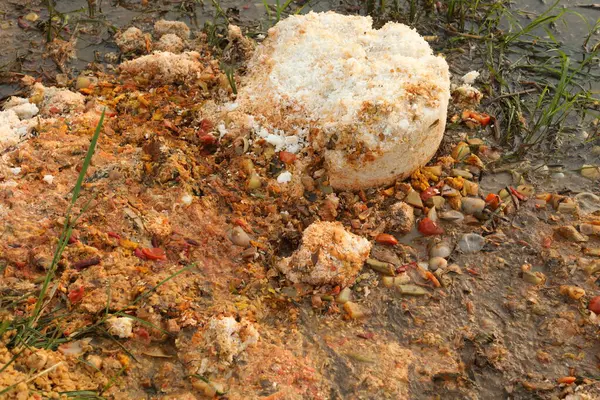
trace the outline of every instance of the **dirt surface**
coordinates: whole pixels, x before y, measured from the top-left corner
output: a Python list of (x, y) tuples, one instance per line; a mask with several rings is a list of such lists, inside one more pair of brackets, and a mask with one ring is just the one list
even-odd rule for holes
[[(0, 168), (0, 316), (0, 391), (8, 399), (73, 398), (140, 399), (557, 399), (600, 399), (598, 321), (596, 314), (600, 265), (600, 200), (580, 192), (600, 193), (598, 181), (584, 178), (578, 169), (584, 163), (597, 163), (600, 155), (591, 143), (570, 144), (553, 158), (563, 169), (533, 159), (501, 164), (494, 162), (507, 151), (494, 145), (492, 127), (483, 115), (461, 117), (465, 107), (455, 104), (450, 110), (451, 123), (437, 157), (407, 180), (390, 186), (355, 192), (333, 191), (319, 159), (307, 153), (283, 154), (244, 130), (222, 134), (217, 106), (234, 99), (231, 87), (206, 39), (191, 24), (193, 33), (187, 48), (199, 52), (192, 65), (198, 76), (166, 82), (160, 76), (146, 73), (120, 74), (106, 67), (92, 70), (97, 81), (79, 89), (70, 69), (64, 86), (85, 96), (82, 107), (71, 109), (42, 108), (35, 136), (2, 150)], [(303, 231), (316, 220), (341, 222), (347, 230), (372, 242), (370, 258), (350, 287), (349, 303), (343, 286), (292, 284), (276, 266), (300, 246)], [(107, 114), (74, 214), (82, 212), (59, 262), (38, 321), (28, 323), (65, 225), (65, 212), (103, 108)], [(1, 94), (18, 93), (37, 101), (25, 68), (11, 77)], [(423, 225), (436, 189), (446, 196), (434, 232)], [(416, 221), (399, 220), (392, 204), (414, 201), (413, 189), (424, 205), (414, 207)], [(472, 216), (458, 200), (484, 198), (485, 209)], [(2, 35), (21, 41), (40, 32), (0, 30)], [(447, 249), (446, 263), (430, 261), (432, 247)], [(147, 33), (160, 12), (142, 15)], [(287, 170), (298, 179), (278, 184), (277, 176)], [(56, 83), (55, 71), (46, 75), (37, 72), (46, 83)], [(26, 346), (18, 341), (24, 331), (28, 338)], [(136, 4), (127, 12), (142, 13)]]

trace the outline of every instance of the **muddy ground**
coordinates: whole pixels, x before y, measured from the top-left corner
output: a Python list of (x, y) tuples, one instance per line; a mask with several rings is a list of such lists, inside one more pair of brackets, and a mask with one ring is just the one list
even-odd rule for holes
[[(0, 169), (0, 237), (1, 303), (0, 391), (3, 398), (199, 399), (203, 398), (258, 399), (600, 399), (598, 318), (588, 308), (600, 291), (596, 282), (600, 268), (598, 198), (577, 196), (580, 192), (600, 194), (598, 179), (581, 176), (581, 165), (599, 165), (598, 140), (589, 126), (579, 126), (549, 149), (534, 150), (522, 158), (499, 159), (514, 150), (497, 142), (494, 127), (461, 120), (462, 106), (453, 106), (445, 139), (431, 165), (443, 165), (440, 179), (453, 185), (452, 168), (468, 170), (479, 187), (478, 197), (488, 200), (485, 214), (440, 222), (444, 235), (422, 236), (416, 226), (407, 234), (386, 230), (390, 204), (405, 200), (411, 185), (421, 193), (438, 181), (416, 177), (390, 186), (357, 192), (335, 192), (329, 185), (318, 160), (307, 169), (308, 179), (288, 185), (277, 184), (276, 177), (284, 169), (294, 172), (299, 167), (258, 142), (248, 148), (234, 138), (207, 140), (217, 130), (211, 109), (234, 98), (214, 50), (199, 30), (214, 16), (214, 7), (196, 2), (99, 4), (94, 23), (85, 23), (87, 9), (73, 14), (86, 29), (77, 35), (76, 58), (50, 57), (37, 22), (15, 19), (33, 12), (44, 22), (49, 13), (41, 3), (0, 3), (3, 80), (0, 96), (31, 95), (22, 78), (26, 75), (74, 90), (79, 72), (88, 68), (99, 82), (84, 88), (85, 106), (76, 110), (42, 110), (45, 120), (34, 137), (3, 151)], [(351, 299), (368, 315), (354, 320), (338, 299), (340, 287), (293, 285), (274, 266), (299, 246), (303, 230), (315, 220), (335, 220), (374, 243), (372, 256), (421, 289), (415, 297), (383, 284), (385, 275), (365, 265), (352, 289)], [(159, 18), (184, 20), (191, 27), (205, 77), (199, 83), (158, 84), (115, 73), (117, 63), (137, 55), (119, 53), (112, 31), (134, 25), (149, 33)], [(29, 322), (63, 228), (70, 197), (103, 106), (109, 108), (75, 213), (85, 208), (64, 251), (39, 321)], [(254, 327), (260, 338), (227, 360), (225, 349), (210, 338), (212, 322), (225, 316)], [(224, 4), (238, 9), (228, 15), (255, 36), (266, 30), (261, 4)], [(434, 272), (435, 280), (422, 272), (431, 247), (438, 242), (449, 243), (448, 264)], [(469, 52), (446, 55), (456, 78), (472, 69)], [(112, 317), (133, 319), (133, 331), (123, 339), (108, 321)], [(477, 234), (483, 244), (471, 252), (458, 244), (467, 232)], [(249, 190), (249, 160), (262, 180), (261, 188)], [(455, 153), (462, 141), (484, 164)], [(393, 234), (399, 243), (391, 246), (375, 240), (381, 232)], [(359, 3), (335, 5), (340, 12), (364, 12)], [(85, 1), (56, 6), (61, 13), (88, 6)], [(250, 241), (232, 239), (234, 229), (242, 229)], [(504, 191), (501, 208), (488, 195)], [(61, 33), (67, 40), (75, 29), (71, 23)], [(235, 333), (243, 343), (253, 332)], [(487, 112), (485, 95), (479, 112)], [(327, 4), (314, 4), (316, 10), (329, 8)], [(416, 210), (418, 221), (428, 210)], [(443, 53), (442, 42), (431, 43)], [(340, 203), (332, 206), (332, 192)]]

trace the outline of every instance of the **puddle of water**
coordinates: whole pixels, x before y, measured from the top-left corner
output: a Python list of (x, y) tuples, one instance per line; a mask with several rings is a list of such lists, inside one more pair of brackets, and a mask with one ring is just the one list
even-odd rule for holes
[[(101, 61), (104, 54), (118, 50), (112, 40), (114, 30), (135, 26), (145, 31), (151, 31), (153, 22), (161, 18), (184, 21), (195, 30), (201, 30), (205, 22), (213, 20), (215, 9), (210, 1), (186, 0), (175, 2), (152, 3), (145, 7), (138, 3), (130, 3), (125, 1), (101, 2), (101, 8), (97, 10), (94, 17), (89, 17), (87, 0), (74, 0), (67, 2), (58, 2), (55, 10), (67, 16), (71, 28), (80, 27), (77, 45), (77, 59), (70, 64), (74, 72), (83, 69), (92, 61)], [(0, 68), (32, 74), (47, 74), (52, 76), (56, 69), (51, 60), (42, 58), (45, 41), (43, 33), (38, 29), (40, 22), (48, 20), (48, 10), (38, 1), (29, 1), (18, 4), (1, 2), (0, 7)], [(566, 25), (561, 23), (555, 27), (559, 32), (558, 39), (563, 41), (574, 53), (581, 50), (581, 44), (589, 32), (589, 28), (600, 15), (600, 10), (591, 10), (577, 7), (578, 0), (564, 0), (555, 8), (558, 13), (561, 7), (570, 7), (581, 15), (570, 13), (565, 16)], [(267, 15), (264, 4), (260, 2), (225, 0), (220, 2), (222, 10), (230, 10), (229, 15), (235, 23), (243, 25), (256, 25), (262, 20), (261, 30), (268, 29)], [(329, 0), (316, 0), (305, 5), (301, 12), (335, 10), (341, 12), (365, 12), (364, 4), (347, 1), (336, 2)], [(525, 12), (519, 21), (526, 25), (534, 14), (538, 14), (551, 6), (538, 0), (526, 0), (516, 5)], [(37, 22), (24, 22), (31, 27), (26, 29), (19, 25), (18, 18), (32, 12), (38, 14), (40, 18)], [(268, 0), (273, 18), (275, 0)], [(70, 35), (69, 31), (63, 31), (62, 36), (67, 39)], [(301, 4), (293, 3), (292, 9), (300, 8)], [(584, 24), (582, 18), (588, 19)], [(15, 60), (21, 61), (15, 64)]]

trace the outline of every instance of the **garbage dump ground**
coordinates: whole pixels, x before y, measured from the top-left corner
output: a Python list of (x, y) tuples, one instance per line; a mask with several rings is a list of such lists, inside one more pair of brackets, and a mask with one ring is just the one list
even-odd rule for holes
[[(350, 166), (376, 160), (375, 144), (390, 139), (357, 128), (351, 136), (331, 135), (316, 120), (298, 127), (298, 109), (277, 110), (278, 98), (248, 97), (264, 41), (273, 40), (266, 29), (295, 10), (306, 16), (312, 7), (271, 5), (262, 23), (213, 2), (209, 22), (202, 27), (189, 23), (193, 2), (181, 2), (181, 10), (146, 2), (125, 5), (127, 11), (147, 16), (104, 34), (113, 51), (88, 64), (69, 57), (79, 51), (74, 40), (86, 22), (73, 28), (60, 12), (38, 4), (6, 5), (3, 35), (37, 37), (39, 47), (2, 69), (0, 125), (0, 399), (91, 399), (594, 399), (599, 398), (600, 251), (600, 153), (594, 80), (598, 72), (597, 35), (582, 36), (583, 50), (559, 43), (549, 33), (560, 34), (561, 9), (540, 10), (511, 26), (508, 3), (448, 2), (399, 9), (345, 4), (335, 10), (347, 14), (371, 14), (376, 28), (396, 20), (415, 26), (435, 55), (442, 54), (450, 70), (446, 128), (439, 150), (427, 164), (385, 182), (336, 186), (329, 151), (347, 151)], [(364, 109), (363, 127), (386, 122), (386, 114), (374, 104)], [(36, 50), (48, 55), (47, 71), (26, 71), (22, 67), (37, 61)], [(113, 13), (119, 6), (102, 4), (92, 18)], [(413, 102), (444, 86), (415, 89)], [(298, 89), (303, 82), (282, 82), (282, 87)], [(413, 159), (418, 148), (408, 147), (403, 157)], [(330, 92), (339, 93), (342, 82), (333, 80)], [(292, 118), (295, 126), (277, 125)], [(45, 32), (55, 39), (46, 46)]]

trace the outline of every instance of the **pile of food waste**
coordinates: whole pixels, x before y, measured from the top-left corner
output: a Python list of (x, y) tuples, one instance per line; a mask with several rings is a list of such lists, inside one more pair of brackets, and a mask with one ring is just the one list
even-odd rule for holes
[(25, 400), (50, 398), (163, 399), (353, 399), (598, 398), (598, 327), (600, 323), (600, 204), (598, 167), (583, 166), (579, 178), (590, 186), (588, 191), (547, 192), (517, 173), (508, 183), (495, 163), (504, 155), (485, 133), (496, 121), (482, 110), (477, 71), (461, 77), (450, 76), (447, 63), (414, 30), (394, 22), (374, 31), (369, 17), (346, 17), (332, 12), (290, 17), (278, 23), (258, 46), (231, 24), (223, 57), (237, 60), (245, 74), (231, 77), (211, 51), (206, 38), (178, 21), (158, 21), (150, 33), (133, 27), (117, 34), (116, 42), (126, 58), (115, 73), (85, 72), (60, 87), (46, 86), (30, 76), (22, 77), (23, 94), (6, 100), (0, 112), (0, 336), (0, 398)]

